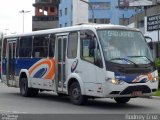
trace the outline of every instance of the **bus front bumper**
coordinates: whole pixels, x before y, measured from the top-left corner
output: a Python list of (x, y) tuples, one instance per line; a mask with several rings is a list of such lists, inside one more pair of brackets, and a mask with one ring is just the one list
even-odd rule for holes
[(100, 97), (108, 97), (112, 98), (117, 97), (137, 97), (150, 96), (158, 90), (158, 81), (153, 83), (152, 84), (149, 80), (147, 83), (135, 83), (133, 84), (125, 83), (121, 85), (117, 85), (110, 83), (103, 84), (103, 91), (101, 95), (103, 95)]

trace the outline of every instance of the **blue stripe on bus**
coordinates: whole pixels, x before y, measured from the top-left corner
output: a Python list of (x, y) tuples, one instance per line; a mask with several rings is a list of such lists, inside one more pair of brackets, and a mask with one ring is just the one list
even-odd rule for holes
[(147, 75), (137, 74), (128, 74), (130, 75), (125, 74), (125, 75), (121, 73), (117, 72), (115, 72), (115, 78), (126, 82), (129, 83), (137, 83), (135, 82), (142, 83), (146, 83), (148, 80), (148, 76)]
[[(18, 76), (21, 69), (28, 69), (34, 64), (38, 61), (42, 59), (43, 58), (19, 58), (17, 59), (13, 59), (13, 64), (11, 65), (14, 65), (15, 70), (14, 71), (16, 76)], [(2, 74), (5, 75), (7, 74), (7, 62), (6, 58), (3, 58), (2, 65)]]

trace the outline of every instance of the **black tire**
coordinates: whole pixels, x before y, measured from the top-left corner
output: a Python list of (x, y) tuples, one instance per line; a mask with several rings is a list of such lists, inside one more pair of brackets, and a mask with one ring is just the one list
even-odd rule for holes
[(28, 82), (27, 78), (21, 78), (20, 83), (20, 94), (24, 97), (34, 97), (38, 95), (39, 90), (37, 89), (32, 88), (28, 88)]
[(58, 96), (61, 97), (68, 96), (66, 94), (62, 93), (57, 93)]
[(129, 102), (130, 98), (128, 97), (118, 97), (113, 99), (119, 104), (124, 104), (128, 102)]
[(78, 82), (75, 82), (71, 84), (69, 88), (69, 93), (70, 99), (73, 104), (79, 105), (83, 105), (87, 103), (87, 97), (81, 94), (81, 91), (80, 86)]

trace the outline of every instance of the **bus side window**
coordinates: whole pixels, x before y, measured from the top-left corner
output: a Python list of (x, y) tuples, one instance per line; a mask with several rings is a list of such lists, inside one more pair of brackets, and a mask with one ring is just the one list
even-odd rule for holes
[(32, 36), (24, 36), (26, 37), (21, 37), (19, 41), (21, 43), (17, 43), (19, 44), (19, 57), (31, 57), (32, 47)]
[(71, 32), (69, 35), (68, 44), (67, 57), (69, 58), (73, 58), (71, 59), (76, 58), (77, 54), (77, 50), (78, 40), (78, 33), (76, 32)]
[(55, 47), (55, 38), (56, 38), (54, 34), (51, 34), (50, 37), (49, 52), (49, 57), (54, 57)]
[(6, 37), (3, 41), (3, 50), (2, 57), (5, 58), (6, 56), (6, 52), (7, 44), (7, 40)]
[(33, 45), (33, 57), (47, 57), (48, 55), (48, 50), (49, 36), (47, 35), (36, 35), (38, 36), (34, 36)]
[(19, 55), (19, 50), (20, 44), (19, 46), (20, 40), (19, 39), (21, 38), (17, 38), (16, 44), (17, 42), (16, 47), (16, 56), (18, 59)]
[(81, 43), (81, 58), (86, 61), (93, 63), (94, 63), (94, 50), (95, 46), (94, 33), (91, 31), (87, 30), (85, 31), (81, 31), (80, 35)]
[(81, 31), (81, 37), (80, 35), (81, 45), (81, 59), (82, 59), (89, 62), (94, 64), (99, 67), (102, 67), (102, 60), (100, 51), (96, 36), (95, 35), (92, 31), (88, 30), (84, 31)]

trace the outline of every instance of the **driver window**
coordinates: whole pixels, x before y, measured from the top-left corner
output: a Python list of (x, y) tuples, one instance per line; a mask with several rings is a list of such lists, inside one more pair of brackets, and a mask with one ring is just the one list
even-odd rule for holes
[(93, 32), (89, 30), (84, 30), (86, 31), (80, 31), (81, 47), (81, 59), (82, 59), (86, 61), (94, 64), (98, 66), (98, 67), (102, 67), (102, 62), (100, 50), (99, 48), (95, 34)]

